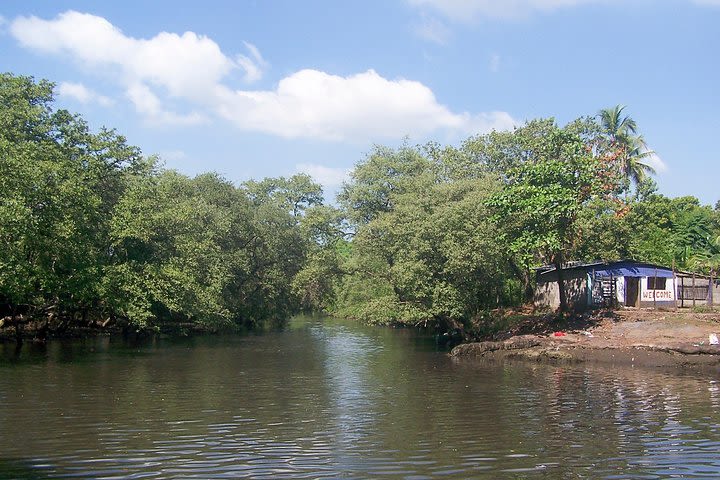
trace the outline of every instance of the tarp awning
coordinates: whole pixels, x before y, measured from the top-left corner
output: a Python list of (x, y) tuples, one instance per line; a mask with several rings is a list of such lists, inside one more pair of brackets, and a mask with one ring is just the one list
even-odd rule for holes
[(597, 268), (592, 270), (596, 278), (609, 277), (652, 277), (673, 278), (674, 276), (672, 270), (667, 269), (638, 266), (631, 266), (627, 266), (608, 268)]

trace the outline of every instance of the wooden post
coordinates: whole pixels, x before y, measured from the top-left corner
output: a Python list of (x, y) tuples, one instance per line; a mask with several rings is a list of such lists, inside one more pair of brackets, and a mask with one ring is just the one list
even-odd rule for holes
[(675, 261), (673, 258), (672, 265), (672, 270), (673, 276), (672, 280), (673, 284), (673, 289), (674, 295), (673, 295), (675, 298), (673, 302), (673, 311), (677, 311), (678, 307), (677, 302), (677, 298), (678, 288), (676, 280), (675, 265)]
[(693, 271), (692, 280), (692, 300), (693, 308), (697, 307), (696, 306), (695, 284), (695, 274)]
[(653, 310), (657, 310), (656, 296), (657, 286), (657, 268), (655, 268), (655, 273), (654, 286), (653, 284), (654, 289), (652, 290), (653, 296)]
[(679, 277), (681, 278), (681, 308), (684, 308), (685, 286), (684, 288), (684, 276)]

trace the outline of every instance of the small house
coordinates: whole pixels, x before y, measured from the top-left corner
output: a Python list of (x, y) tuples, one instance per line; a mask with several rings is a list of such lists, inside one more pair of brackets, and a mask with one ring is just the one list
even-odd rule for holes
[[(648, 263), (625, 260), (616, 262), (572, 263), (567, 265), (562, 271), (568, 304), (571, 309), (580, 311), (597, 306), (659, 307), (674, 308), (676, 299), (675, 276), (672, 269)], [(546, 266), (536, 270), (536, 280), (535, 305), (557, 309), (560, 304), (559, 298), (558, 275), (554, 266)]]

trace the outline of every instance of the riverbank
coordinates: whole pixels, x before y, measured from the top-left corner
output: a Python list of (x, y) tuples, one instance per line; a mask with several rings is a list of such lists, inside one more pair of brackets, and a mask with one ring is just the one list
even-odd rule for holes
[[(55, 339), (66, 339), (117, 336), (141, 338), (156, 335), (162, 335), (182, 337), (218, 333), (235, 333), (248, 331), (249, 328), (238, 325), (230, 325), (210, 327), (190, 322), (163, 322), (145, 328), (120, 321), (112, 322), (108, 319), (104, 321), (75, 322), (71, 321), (51, 321), (20, 318), (18, 322), (14, 323), (7, 322), (6, 319), (0, 319), (0, 342), (29, 342), (42, 343)], [(270, 329), (276, 325), (272, 322), (267, 322)], [(266, 328), (265, 323), (255, 329)], [(18, 330), (15, 325), (21, 326)]]
[(550, 317), (529, 316), (517, 322), (509, 329), (493, 334), (492, 339), (462, 344), (454, 348), (451, 353), (454, 357), (517, 358), (537, 361), (592, 362), (638, 365), (657, 367), (675, 367), (692, 366), (720, 368), (720, 345), (710, 345), (710, 336), (714, 334), (720, 336), (720, 312), (704, 313), (685, 311), (661, 311), (629, 309), (614, 311), (597, 311), (590, 315), (570, 318), (561, 322), (553, 322)]

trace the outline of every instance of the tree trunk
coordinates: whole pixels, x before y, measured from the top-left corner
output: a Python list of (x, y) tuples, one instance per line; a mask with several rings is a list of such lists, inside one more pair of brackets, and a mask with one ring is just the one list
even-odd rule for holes
[(558, 253), (555, 257), (554, 263), (556, 270), (558, 287), (560, 307), (560, 313), (564, 314), (568, 312), (568, 307), (566, 291), (565, 285), (564, 274), (562, 267), (563, 259), (562, 254)]
[(510, 260), (508, 263), (510, 268), (515, 276), (521, 281), (522, 287), (523, 303), (531, 303), (534, 298), (534, 290), (530, 273), (525, 269), (519, 267), (514, 261)]

